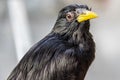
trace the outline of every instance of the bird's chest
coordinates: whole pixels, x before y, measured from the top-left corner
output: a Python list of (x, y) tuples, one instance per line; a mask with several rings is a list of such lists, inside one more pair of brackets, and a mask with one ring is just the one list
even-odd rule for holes
[(81, 64), (83, 63), (84, 64), (88, 63), (91, 64), (91, 62), (92, 62), (94, 58), (95, 48), (93, 44), (95, 43), (93, 42), (92, 44), (85, 42), (87, 43), (80, 43), (78, 48), (77, 51), (76, 51), (79, 56), (79, 57)]
[(80, 53), (89, 52), (91, 48), (92, 47), (88, 44), (90, 43), (80, 43), (78, 46), (78, 48), (80, 52)]
[(80, 43), (79, 46), (78, 46), (80, 51), (84, 51), (85, 45), (82, 43)]

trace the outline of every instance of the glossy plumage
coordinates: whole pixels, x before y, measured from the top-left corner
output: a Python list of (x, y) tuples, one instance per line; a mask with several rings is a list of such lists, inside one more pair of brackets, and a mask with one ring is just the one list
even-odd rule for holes
[(74, 11), (79, 8), (80, 9), (84, 9), (89, 10), (89, 8), (85, 5), (69, 5), (61, 10), (58, 16), (58, 18), (54, 27), (51, 32), (47, 36), (37, 43), (29, 50), (9, 76), (7, 80), (83, 80), (90, 65), (94, 59), (95, 55), (95, 45), (91, 35), (89, 31), (90, 24), (88, 20), (84, 22), (78, 23), (75, 18), (73, 21), (69, 22), (67, 21), (65, 17), (68, 12)]

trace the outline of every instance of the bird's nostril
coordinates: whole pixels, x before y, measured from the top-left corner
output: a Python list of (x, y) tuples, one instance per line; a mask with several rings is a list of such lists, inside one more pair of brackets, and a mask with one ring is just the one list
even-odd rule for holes
[(76, 18), (75, 22), (78, 22)]

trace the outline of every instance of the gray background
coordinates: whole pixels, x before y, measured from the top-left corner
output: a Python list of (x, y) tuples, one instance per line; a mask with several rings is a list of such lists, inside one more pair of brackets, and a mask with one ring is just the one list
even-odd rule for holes
[[(86, 76), (85, 80), (120, 80), (120, 19), (120, 0), (22, 0), (24, 4), (26, 13), (27, 14), (25, 19), (27, 20), (28, 24), (29, 33), (30, 39), (30, 44), (24, 52), (26, 52), (30, 47), (41, 39), (51, 31), (52, 27), (53, 27), (57, 17), (57, 15), (60, 9), (69, 4), (77, 3), (78, 4), (86, 4), (91, 7), (92, 7), (92, 10), (98, 13), (99, 16), (100, 17), (91, 21), (91, 28), (90, 30), (94, 37), (94, 39), (96, 43), (96, 58), (92, 65), (91, 66)], [(0, 0), (0, 80), (6, 80), (6, 79), (15, 66), (17, 65), (18, 61), (15, 43), (15, 40), (13, 34), (14, 34), (12, 28), (10, 16), (9, 11), (8, 0)], [(10, 0), (13, 1), (17, 1), (15, 0)], [(19, 1), (21, 0), (17, 0)]]

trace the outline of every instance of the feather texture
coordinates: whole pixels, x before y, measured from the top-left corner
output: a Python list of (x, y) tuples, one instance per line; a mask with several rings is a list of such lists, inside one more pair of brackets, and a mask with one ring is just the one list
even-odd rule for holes
[[(66, 21), (67, 24), (63, 24), (64, 20), (59, 18), (58, 22), (60, 23), (56, 22), (55, 26), (50, 34), (47, 35), (47, 36), (37, 43), (29, 50), (9, 76), (7, 80), (84, 80), (85, 75), (90, 65), (94, 59), (95, 55), (95, 44), (89, 31), (89, 25), (90, 27), (89, 21), (84, 22), (80, 24), (77, 24), (75, 20), (74, 22), (68, 24)], [(65, 25), (67, 25), (70, 27), (65, 27)], [(84, 7), (83, 5), (82, 8)]]

